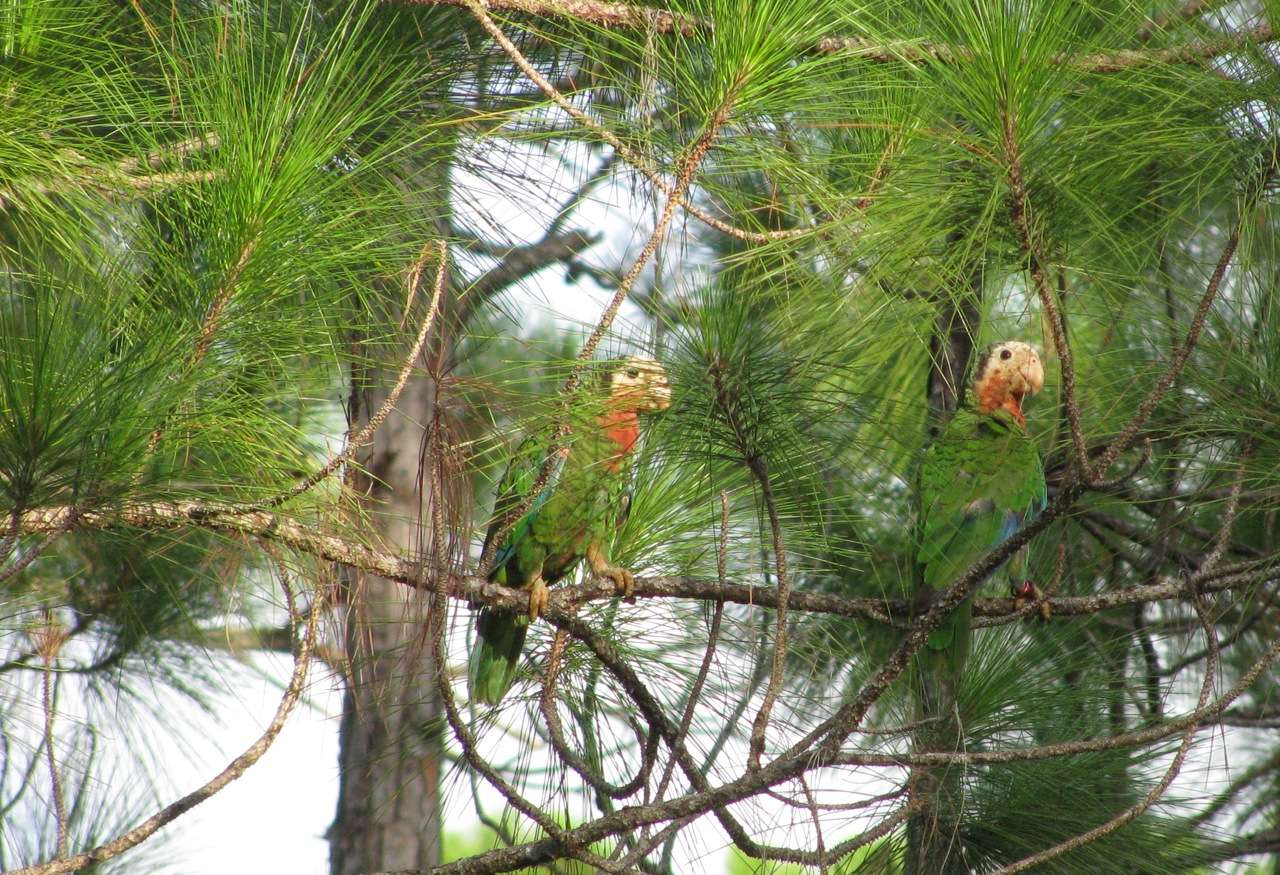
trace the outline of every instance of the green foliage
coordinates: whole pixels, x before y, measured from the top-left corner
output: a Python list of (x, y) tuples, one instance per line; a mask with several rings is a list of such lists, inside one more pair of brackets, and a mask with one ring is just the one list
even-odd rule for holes
[[(344, 427), (344, 400), (380, 371), (397, 372), (425, 314), (432, 264), (423, 243), (454, 236), (445, 306), (425, 355), (439, 421), (411, 423), (397, 462), (426, 471), (440, 423), (448, 444), (448, 520), (460, 555), (490, 519), (492, 485), (525, 436), (550, 432), (565, 414), (559, 394), (583, 335), (527, 325), (521, 300), (472, 295), (472, 270), (516, 238), (489, 245), (477, 229), (510, 225), (520, 204), (557, 198), (532, 183), (545, 164), (577, 171), (608, 157), (599, 200), (620, 203), (642, 240), (636, 178), (672, 179), (697, 143), (709, 144), (691, 199), (740, 232), (709, 231), (689, 218), (632, 295), (645, 313), (606, 339), (604, 356), (642, 349), (663, 359), (676, 390), (672, 409), (648, 422), (634, 465), (629, 515), (613, 536), (610, 555), (638, 573), (715, 580), (721, 546), (730, 581), (772, 588), (782, 552), (794, 592), (873, 600), (890, 621), (795, 610), (766, 759), (816, 728), (875, 674), (901, 639), (916, 559), (910, 482), (931, 421), (928, 392), (948, 315), (963, 347), (1010, 336), (1041, 345), (1049, 372), (1047, 390), (1027, 407), (1030, 431), (1055, 494), (1076, 476), (1061, 358), (1050, 342), (1043, 288), (1065, 316), (1084, 440), (1096, 460), (1175, 361), (1222, 253), (1237, 247), (1194, 352), (1116, 466), (1028, 548), (1028, 578), (1075, 598), (1182, 579), (1221, 549), (1224, 564), (1275, 559), (1280, 502), (1280, 318), (1274, 176), (1278, 71), (1271, 43), (1241, 38), (1232, 50), (1204, 48), (1252, 23), (1252, 7), (1212, 4), (1191, 16), (1179, 2), (696, 0), (669, 5), (711, 26), (659, 30), (522, 14), (500, 22), (546, 74), (628, 148), (622, 158), (533, 90), (463, 10), (334, 3), (0, 2), (0, 490), (4, 520), (73, 506), (82, 519), (144, 501), (252, 502), (279, 496), (324, 462)], [(40, 738), (16, 701), (35, 702), (42, 668), (29, 633), (45, 620), (72, 631), (59, 663), (71, 695), (165, 711), (164, 688), (198, 700), (220, 665), (200, 643), (214, 626), (275, 622), (261, 545), (208, 532), (198, 514), (166, 528), (1, 535), (12, 573), (0, 580), (0, 678), (16, 692), (0, 705), (0, 735), (37, 761)], [(991, 751), (1122, 734), (1185, 712), (1206, 666), (1204, 632), (1186, 597), (977, 629), (954, 707), (962, 751)], [(723, 624), (686, 737), (691, 756), (712, 782), (730, 781), (772, 664), (776, 615), (751, 606), (657, 599), (578, 608), (677, 721), (701, 669), (713, 615)], [(956, 840), (976, 872), (1011, 863), (1105, 822), (1141, 800), (1166, 769), (1176, 735), (1160, 742), (964, 769)], [(1191, 782), (1128, 826), (1049, 863), (1052, 872), (1171, 871), (1243, 859), (1222, 837), (1277, 822), (1274, 773), (1232, 789), (1207, 824), (1187, 813), (1215, 798)], [(569, 745), (610, 780), (630, 780), (651, 737), (630, 690), (578, 640), (565, 649), (558, 702)], [(582, 823), (636, 801), (605, 798), (565, 765), (499, 747), (538, 695), (551, 631), (534, 623), (519, 693), (473, 727), (503, 775), (566, 823)], [(1222, 647), (1219, 694), (1251, 667), (1273, 642), (1274, 568), (1204, 599)], [(892, 684), (842, 750), (894, 757), (921, 745), (911, 684)], [(284, 503), (279, 512), (335, 536), (383, 547), (367, 516), (339, 514), (336, 477)], [(900, 872), (906, 865), (907, 830), (896, 828), (828, 871)], [(498, 835), (450, 836), (454, 857), (542, 836), (512, 815)], [(1231, 707), (1244, 716), (1273, 713), (1278, 681), (1268, 672)], [(846, 768), (837, 779), (906, 782), (906, 767)], [(316, 556), (285, 560), (316, 587), (331, 576)], [(570, 255), (569, 273), (610, 283), (613, 271)], [(483, 177), (511, 199), (488, 215), (493, 193), (467, 190)], [(586, 195), (543, 224), (561, 231)], [(738, 859), (734, 871), (792, 871)], [(405, 288), (413, 264), (426, 265), (415, 294)], [(649, 857), (672, 867), (673, 839)], [(690, 789), (675, 767), (667, 798)], [(577, 406), (575, 428), (598, 412)]]

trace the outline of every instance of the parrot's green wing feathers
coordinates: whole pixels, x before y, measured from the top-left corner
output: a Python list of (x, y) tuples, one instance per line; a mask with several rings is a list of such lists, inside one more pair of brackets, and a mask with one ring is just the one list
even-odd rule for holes
[[(548, 445), (545, 439), (529, 436), (519, 446), (500, 481), (491, 522), (485, 537), (482, 553), (487, 552), (505, 517), (522, 503), (532, 488), (547, 457)], [(563, 462), (558, 459), (552, 475), (524, 515), (516, 522), (495, 554), (491, 568), (493, 573), (505, 584), (505, 579), (501, 579), (505, 564), (521, 540), (529, 535), (534, 521), (555, 489)]]

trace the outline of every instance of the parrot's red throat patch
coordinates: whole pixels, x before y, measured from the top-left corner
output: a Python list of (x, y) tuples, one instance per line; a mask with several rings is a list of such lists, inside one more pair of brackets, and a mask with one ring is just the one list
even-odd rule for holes
[(617, 446), (617, 451), (604, 464), (609, 471), (617, 471), (626, 457), (630, 453), (638, 439), (640, 431), (638, 413), (633, 409), (615, 409), (603, 414), (598, 420), (606, 438)]
[(1009, 412), (1020, 426), (1025, 429), (1026, 423), (1022, 408), (1023, 392), (1011, 389), (1007, 376), (997, 371), (976, 383), (974, 389), (979, 412), (990, 413), (998, 409), (1003, 409)]

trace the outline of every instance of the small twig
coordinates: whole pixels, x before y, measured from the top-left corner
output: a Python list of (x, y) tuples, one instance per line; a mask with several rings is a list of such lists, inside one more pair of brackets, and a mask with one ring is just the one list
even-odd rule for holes
[(1105, 450), (1091, 474), (1094, 479), (1100, 479), (1120, 455), (1134, 443), (1141, 429), (1169, 389), (1179, 377), (1198, 341), (1229, 266), (1240, 241), (1243, 230), (1256, 202), (1276, 168), (1277, 155), (1272, 154), (1255, 188), (1246, 199), (1239, 216), (1224, 246), (1219, 259), (1207, 283), (1206, 288), (1182, 343), (1175, 352), (1169, 365), (1120, 434)]
[[(197, 341), (183, 369), (188, 375), (195, 371), (204, 359), (220, 326), (223, 311), (231, 299), (243, 272), (257, 246), (258, 236), (254, 232), (241, 249), (237, 260), (218, 288), (202, 323)], [(150, 435), (144, 458), (148, 460), (154, 456), (163, 438), (170, 414), (165, 417), (165, 421)], [(134, 475), (135, 484), (140, 482), (145, 471), (146, 461)]]
[(815, 797), (805, 777), (802, 775), (798, 777), (798, 781), (806, 798), (808, 808), (816, 835), (816, 845), (815, 849), (818, 857), (818, 862), (817, 866), (819, 875), (826, 875), (828, 868), (825, 839), (822, 827), (822, 823)]
[(57, 833), (56, 856), (63, 859), (68, 853), (68, 822), (63, 787), (55, 756), (54, 660), (66, 638), (66, 630), (57, 624), (51, 612), (45, 609), (42, 628), (36, 633), (36, 649), (43, 658), (42, 685), (42, 703), (44, 719), (44, 744), (50, 778), (56, 821)]
[(1199, 571), (1205, 573), (1212, 571), (1221, 561), (1230, 545), (1237, 516), (1248, 463), (1252, 456), (1256, 446), (1256, 438), (1250, 435), (1242, 441), (1236, 475), (1232, 483), (1218, 534), (1207, 557), (1201, 565)]
[(1150, 437), (1144, 437), (1142, 453), (1139, 458), (1130, 469), (1114, 477), (1102, 479), (1094, 478), (1089, 485), (1092, 491), (1109, 491), (1121, 488), (1131, 482), (1150, 462), (1153, 456), (1153, 445)]
[(565, 737), (561, 720), (557, 710), (555, 688), (569, 634), (561, 628), (556, 632), (548, 657), (539, 705), (553, 748), (562, 761), (567, 765), (601, 796), (610, 799), (625, 799), (640, 791), (647, 783), (655, 757), (658, 740), (656, 731), (650, 731), (648, 738), (639, 738), (644, 750), (640, 767), (633, 779), (619, 786), (611, 783), (589, 765), (584, 759), (571, 749)]
[[(39, 543), (28, 548), (26, 553), (7, 567), (0, 571), (0, 584), (4, 583), (30, 566), (59, 537), (75, 528), (80, 520), (78, 509), (74, 506), (66, 506), (60, 514), (62, 520), (41, 530), (46, 535)], [(17, 532), (24, 531), (20, 521), (26, 519), (20, 507), (13, 508), (15, 541)]]
[(777, 612), (774, 635), (772, 669), (765, 696), (752, 725), (748, 762), (748, 769), (759, 769), (765, 743), (766, 731), (771, 712), (780, 693), (786, 657), (787, 639), (787, 607), (791, 590), (781, 525), (766, 461), (760, 456), (753, 456), (749, 461), (749, 466), (760, 484), (770, 524), (777, 586)]
[(158, 170), (170, 161), (176, 160), (180, 161), (193, 154), (218, 148), (222, 142), (216, 131), (210, 131), (204, 134), (197, 135), (169, 144), (164, 145), (150, 151), (143, 159), (133, 158), (124, 159), (116, 165), (116, 170), (122, 174), (132, 174), (139, 170), (143, 164), (153, 170)]
[(229, 302), (249, 261), (257, 246), (258, 238), (256, 233), (251, 235), (242, 248), (236, 262), (226, 276), (218, 290), (202, 324), (200, 334), (186, 367), (187, 372), (195, 370), (203, 360), (220, 326), (222, 313)]

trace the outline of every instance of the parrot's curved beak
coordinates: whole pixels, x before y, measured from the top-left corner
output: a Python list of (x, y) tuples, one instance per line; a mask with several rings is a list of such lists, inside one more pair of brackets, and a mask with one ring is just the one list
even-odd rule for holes
[(1039, 357), (1034, 350), (1029, 350), (1027, 359), (1020, 370), (1021, 375), (1023, 379), (1027, 390), (1025, 394), (1034, 395), (1043, 389), (1045, 376), (1043, 366)]
[(647, 405), (645, 409), (654, 412), (659, 412), (667, 409), (671, 406), (672, 392), (670, 384), (664, 374), (650, 384), (646, 395)]

